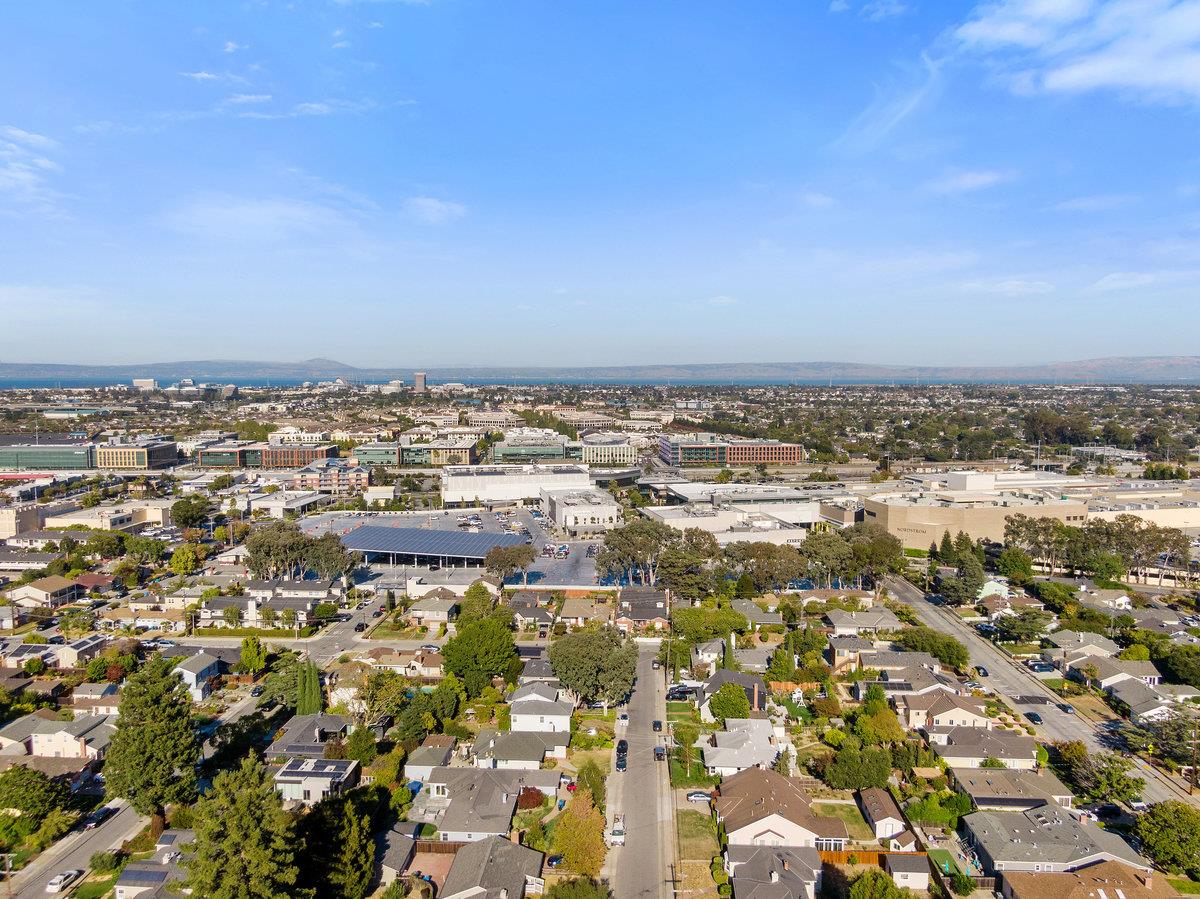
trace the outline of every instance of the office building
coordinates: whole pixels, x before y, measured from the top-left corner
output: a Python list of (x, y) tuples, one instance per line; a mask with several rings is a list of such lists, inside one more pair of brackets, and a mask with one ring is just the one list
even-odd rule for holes
[(637, 448), (625, 437), (618, 434), (602, 433), (586, 435), (581, 442), (580, 459), (586, 464), (604, 466), (628, 465), (637, 463), (640, 457)]
[(524, 420), (513, 413), (503, 410), (481, 410), (468, 413), (467, 419), (469, 425), (486, 428), (490, 431), (501, 431), (524, 424)]
[(35, 504), (30, 503), (10, 506), (0, 507), (0, 540), (6, 540), (21, 534), (37, 530), (40, 526), (40, 518), (38, 508)]
[(732, 438), (715, 434), (698, 432), (686, 435), (664, 435), (660, 437), (659, 456), (666, 464), (674, 466), (697, 465), (788, 465), (802, 463), (806, 458), (806, 451), (802, 445), (769, 440), (756, 440)]
[(38, 443), (36, 444), (16, 444), (0, 446), (0, 469), (45, 471), (82, 470), (95, 468), (95, 446), (87, 443)]
[(301, 491), (315, 491), (340, 495), (365, 491), (369, 483), (369, 469), (363, 466), (351, 465), (345, 460), (330, 458), (315, 461), (293, 473), (289, 485), (291, 489)]
[(541, 490), (540, 495), (542, 513), (559, 527), (574, 535), (602, 532), (619, 525), (623, 522), (621, 506), (608, 492), (593, 488), (589, 489)]
[(273, 446), (288, 445), (307, 445), (327, 443), (331, 438), (328, 431), (317, 431), (309, 432), (297, 427), (288, 426), (277, 430), (268, 435), (268, 443)]
[(157, 380), (152, 378), (134, 378), (131, 383), (134, 389), (141, 391), (149, 392), (158, 390), (159, 386)]
[(422, 371), (414, 372), (414, 393), (423, 394), (427, 391), (426, 376), (426, 372)]
[(359, 465), (368, 466), (378, 465), (388, 467), (395, 467), (401, 465), (401, 448), (399, 443), (391, 442), (375, 442), (359, 445), (352, 450), (352, 458), (357, 461)]
[(101, 444), (96, 447), (96, 467), (102, 469), (127, 470), (148, 470), (172, 467), (178, 460), (178, 450), (175, 440), (159, 438), (147, 438), (128, 443), (109, 443)]
[(468, 438), (457, 438), (431, 441), (427, 443), (401, 444), (400, 448), (401, 464), (415, 466), (431, 466), (438, 467), (451, 464), (473, 464), (477, 459), (476, 442)]

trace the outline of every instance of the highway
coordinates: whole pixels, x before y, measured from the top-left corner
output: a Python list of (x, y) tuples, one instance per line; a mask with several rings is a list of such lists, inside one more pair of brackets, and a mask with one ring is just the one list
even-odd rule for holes
[(666, 721), (665, 686), (663, 671), (653, 669), (653, 660), (657, 655), (657, 646), (643, 646), (639, 653), (636, 683), (628, 706), (629, 724), (616, 735), (628, 740), (628, 770), (623, 774), (614, 771), (609, 777), (609, 824), (615, 814), (625, 814), (626, 842), (624, 846), (611, 848), (604, 869), (617, 899), (667, 899), (674, 894), (671, 878), (675, 836), (674, 809), (666, 763), (653, 760), (653, 746), (663, 745), (662, 735), (652, 732), (652, 720)]
[[(1042, 717), (1044, 723), (1036, 728), (1047, 741), (1080, 740), (1092, 751), (1115, 748), (1111, 733), (1083, 716), (1062, 711), (1057, 704), (1064, 701), (1024, 666), (1014, 661), (957, 616), (930, 601), (922, 591), (903, 579), (892, 577), (884, 580), (889, 594), (911, 606), (923, 623), (941, 632), (951, 634), (967, 646), (972, 666), (982, 665), (990, 675), (979, 680), (1004, 699), (1021, 715), (1033, 711)], [(1136, 756), (1130, 756), (1145, 784), (1141, 797), (1149, 803), (1177, 799), (1200, 806), (1200, 796), (1189, 796), (1185, 784), (1160, 772)]]

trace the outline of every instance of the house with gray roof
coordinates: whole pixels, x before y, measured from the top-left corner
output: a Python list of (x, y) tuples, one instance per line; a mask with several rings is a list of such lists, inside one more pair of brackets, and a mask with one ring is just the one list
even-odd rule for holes
[(1113, 641), (1102, 635), (1089, 632), (1078, 632), (1070, 630), (1058, 630), (1043, 638), (1051, 646), (1042, 650), (1043, 659), (1065, 670), (1065, 666), (1070, 659), (1080, 655), (1115, 656), (1121, 648)]
[(754, 601), (744, 598), (739, 598), (732, 601), (731, 605), (734, 610), (746, 617), (751, 629), (755, 631), (764, 626), (783, 625), (782, 615), (776, 611), (765, 611)]
[(570, 738), (569, 732), (506, 731), (483, 730), (476, 737), (473, 749), (476, 767), (496, 769), (515, 769), (538, 770), (547, 758), (565, 759)]
[(59, 720), (53, 713), (42, 710), (21, 717), (0, 729), (0, 752), (6, 755), (22, 755), (55, 758), (74, 758), (96, 760), (103, 758), (115, 732), (115, 717), (81, 714), (68, 721)]
[(1004, 763), (1007, 768), (1029, 770), (1036, 768), (1038, 744), (1034, 738), (1018, 732), (1004, 729), (987, 729), (965, 726), (956, 726), (943, 729), (929, 730), (926, 735), (932, 749), (952, 768), (980, 768), (986, 759), (995, 759)]
[(456, 854), (439, 894), (442, 899), (523, 899), (527, 895), (539, 895), (544, 892), (545, 884), (541, 876), (543, 857), (542, 853), (512, 842), (501, 836), (493, 836), (460, 848)]
[(290, 758), (274, 774), (275, 787), (285, 802), (295, 802), (305, 805), (312, 805), (329, 796), (337, 795), (356, 786), (360, 778), (359, 762), (352, 759)]
[(1089, 683), (1109, 692), (1117, 684), (1130, 680), (1137, 680), (1149, 686), (1154, 686), (1162, 682), (1161, 671), (1149, 660), (1126, 660), (1114, 657), (1088, 654), (1072, 658), (1066, 664), (1066, 672), (1069, 677), (1080, 682)]
[(435, 825), (441, 840), (456, 842), (473, 842), (492, 836), (508, 835), (518, 796), (524, 789), (533, 789), (548, 797), (555, 796), (561, 774), (556, 770), (484, 769), (469, 767), (439, 767), (431, 772), (423, 790), (416, 796), (408, 820)]
[(831, 610), (825, 614), (825, 622), (833, 629), (834, 636), (860, 636), (877, 634), (881, 632), (898, 630), (902, 628), (902, 624), (893, 612), (885, 607), (877, 607), (865, 611), (849, 612), (841, 610)]
[(710, 709), (711, 698), (727, 683), (732, 683), (742, 687), (750, 704), (751, 714), (758, 712), (765, 712), (768, 693), (766, 685), (762, 678), (756, 675), (725, 669), (720, 669), (711, 675), (705, 682), (700, 691), (699, 700), (699, 709), (702, 720), (710, 722), (715, 720)]
[(552, 685), (540, 682), (532, 682), (521, 686), (510, 694), (508, 701), (510, 709), (510, 729), (514, 731), (546, 731), (569, 732), (574, 705), (561, 698), (561, 691)]
[(991, 876), (1001, 872), (1032, 871), (1047, 873), (1070, 872), (1102, 861), (1116, 861), (1147, 872), (1152, 871), (1152, 865), (1119, 836), (1092, 823), (1078, 820), (1067, 811), (1056, 806), (1043, 806), (1031, 810), (1016, 812), (978, 811), (963, 817), (961, 825), (969, 844), (974, 847), (984, 871)]
[(322, 712), (314, 714), (293, 716), (278, 732), (268, 752), (274, 756), (323, 758), (326, 744), (332, 741), (344, 739), (349, 733), (352, 721), (344, 716)]
[(975, 807), (981, 810), (1006, 811), (1025, 811), (1045, 805), (1054, 805), (1070, 809), (1074, 800), (1073, 793), (1049, 770), (1037, 771), (990, 768), (965, 769), (954, 767), (951, 771), (954, 785), (958, 790), (970, 797)]
[(822, 861), (816, 848), (761, 845), (730, 845), (726, 854), (725, 867), (730, 876), (735, 896), (739, 899), (815, 899), (822, 886)]
[(697, 742), (708, 774), (726, 777), (752, 767), (769, 768), (779, 756), (780, 748), (771, 722), (765, 719), (729, 719), (725, 720), (725, 729), (704, 735)]
[(211, 680), (219, 675), (221, 666), (220, 659), (203, 651), (201, 651), (177, 664), (174, 670), (180, 676), (193, 700), (197, 702), (203, 701), (211, 692)]

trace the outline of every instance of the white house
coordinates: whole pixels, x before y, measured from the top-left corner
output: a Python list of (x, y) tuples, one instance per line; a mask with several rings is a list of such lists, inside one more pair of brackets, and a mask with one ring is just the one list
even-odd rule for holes
[(520, 687), (509, 696), (510, 718), (510, 730), (515, 731), (556, 732), (569, 732), (573, 705), (560, 699), (560, 691), (551, 685), (534, 682)]

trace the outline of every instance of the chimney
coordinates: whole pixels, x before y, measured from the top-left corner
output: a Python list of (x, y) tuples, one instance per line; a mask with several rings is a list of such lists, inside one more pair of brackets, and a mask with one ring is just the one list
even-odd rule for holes
[(774, 884), (779, 882), (779, 872), (773, 869), (770, 874), (770, 883)]
[(1137, 876), (1147, 890), (1153, 889), (1153, 879), (1151, 871), (1146, 871), (1144, 872), (1139, 872)]
[(758, 682), (756, 678), (753, 687), (753, 699), (751, 705), (751, 710), (752, 712), (758, 709), (759, 703), (759, 693)]
[(499, 893), (499, 899), (508, 899), (508, 889), (502, 888)]
[(790, 861), (786, 858), (781, 859), (782, 868), (785, 872), (790, 870)]

